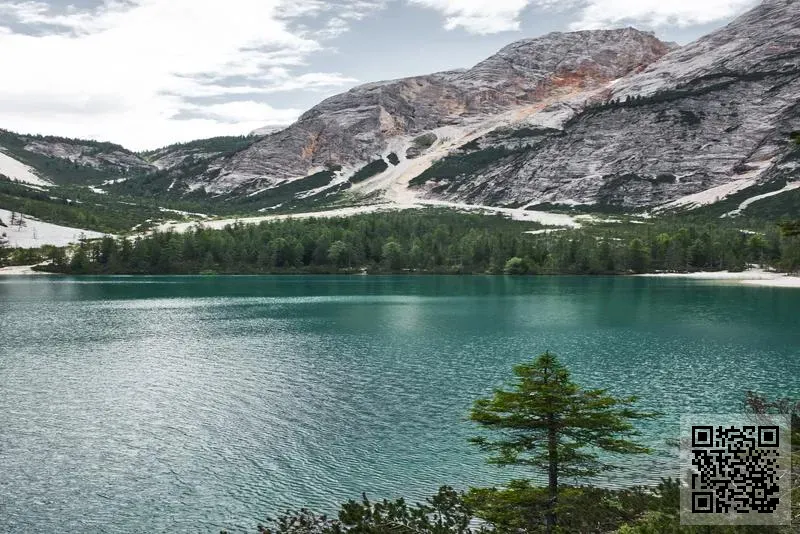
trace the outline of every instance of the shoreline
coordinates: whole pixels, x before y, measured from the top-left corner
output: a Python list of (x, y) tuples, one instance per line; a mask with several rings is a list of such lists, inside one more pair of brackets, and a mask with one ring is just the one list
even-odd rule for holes
[(0, 268), (0, 276), (51, 276), (55, 273), (51, 273), (32, 270), (37, 265), (26, 265), (24, 266), (9, 266)]
[(634, 276), (640, 277), (661, 278), (682, 279), (728, 283), (759, 287), (788, 288), (800, 288), (800, 276), (794, 276), (782, 273), (772, 272), (761, 269), (751, 269), (743, 272), (731, 272), (727, 271), (715, 272), (671, 273), (649, 273)]
[[(760, 269), (752, 269), (747, 271), (739, 272), (722, 271), (718, 272), (670, 273), (649, 273), (633, 275), (607, 275), (615, 277), (678, 279), (702, 281), (758, 287), (785, 288), (800, 288), (800, 276), (767, 271)], [(270, 273), (248, 274), (205, 274), (117, 275), (90, 275), (93, 276), (317, 276), (362, 276), (366, 273), (357, 273)], [(33, 270), (37, 265), (27, 265), (25, 266), (10, 266), (0, 268), (0, 277), (7, 276), (56, 276), (60, 274)], [(480, 276), (476, 274), (439, 273), (386, 273), (369, 275), (376, 276), (418, 275), (425, 276)], [(582, 276), (580, 275), (554, 275), (544, 275), (545, 276)], [(509, 276), (500, 274), (485, 276)], [(582, 275), (588, 277), (592, 275)]]

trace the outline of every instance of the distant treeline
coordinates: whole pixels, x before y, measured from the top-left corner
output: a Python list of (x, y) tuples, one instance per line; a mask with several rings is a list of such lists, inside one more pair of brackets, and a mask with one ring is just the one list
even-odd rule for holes
[(646, 224), (600, 224), (574, 230), (553, 231), (535, 235), (524, 233), (537, 227), (496, 216), (471, 215), (437, 210), (367, 214), (349, 218), (290, 220), (249, 225), (233, 225), (219, 231), (198, 227), (185, 233), (156, 233), (144, 238), (118, 240), (111, 238), (82, 243), (71, 255), (61, 248), (47, 252), (53, 263), (52, 270), (71, 274), (316, 273), (350, 273), (365, 270), (372, 273), (539, 274), (620, 274), (656, 271), (741, 270), (753, 262), (792, 271), (800, 268), (800, 237), (782, 233), (777, 225), (756, 233), (744, 233), (725, 220), (717, 224), (682, 224), (678, 221), (657, 221)]

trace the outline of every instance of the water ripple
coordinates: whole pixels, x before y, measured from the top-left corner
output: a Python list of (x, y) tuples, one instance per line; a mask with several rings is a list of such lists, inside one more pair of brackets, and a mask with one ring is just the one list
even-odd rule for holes
[(0, 527), (0, 531), (162, 532), (230, 530), (248, 532), (267, 515), (304, 504), (325, 511), (363, 491), (377, 497), (423, 497), (444, 483), (460, 486), (501, 483), (516, 474), (490, 467), (465, 441), (474, 430), (466, 419), (472, 401), (507, 381), (511, 365), (549, 348), (563, 357), (580, 382), (642, 397), (643, 406), (668, 412), (664, 419), (644, 425), (645, 438), (660, 454), (629, 462), (631, 468), (606, 484), (649, 483), (674, 471), (676, 459), (663, 440), (675, 431), (680, 412), (724, 410), (739, 404), (746, 388), (787, 395), (800, 389), (800, 294), (730, 286), (700, 286), (660, 280), (449, 278), (224, 277), (138, 278), (40, 279), (0, 282)]

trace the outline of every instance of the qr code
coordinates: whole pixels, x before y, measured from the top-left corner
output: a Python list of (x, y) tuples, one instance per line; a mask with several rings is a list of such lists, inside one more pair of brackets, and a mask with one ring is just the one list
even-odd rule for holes
[(682, 523), (687, 524), (720, 524), (783, 525), (788, 517), (789, 503), (790, 443), (786, 417), (761, 416), (759, 421), (746, 420), (743, 416), (706, 416), (706, 423), (698, 422), (703, 416), (694, 416), (692, 422), (682, 422), (682, 430), (689, 432), (682, 435), (682, 454), (684, 467), (682, 481)]

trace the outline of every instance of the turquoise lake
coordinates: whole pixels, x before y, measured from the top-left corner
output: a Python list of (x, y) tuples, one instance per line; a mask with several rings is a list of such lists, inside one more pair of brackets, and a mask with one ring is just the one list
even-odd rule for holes
[(664, 441), (677, 436), (679, 414), (740, 411), (745, 390), (756, 390), (769, 395), (800, 396), (800, 291), (643, 278), (367, 277), (115, 277), (98, 278), (0, 277), (0, 532), (237, 532), (252, 532), (265, 517), (287, 507), (307, 506), (326, 513), (364, 492), (373, 497), (425, 497), (445, 483), (459, 488), (500, 483), (519, 474), (486, 465), (482, 454), (466, 442), (475, 433), (467, 417), (472, 401), (508, 381), (513, 365), (547, 350), (558, 354), (579, 384), (639, 396), (641, 408), (662, 410), (665, 416), (642, 427), (644, 441), (659, 450), (655, 455), (624, 460), (629, 468), (600, 483), (615, 485), (657, 482), (661, 476), (676, 475), (677, 455)]

